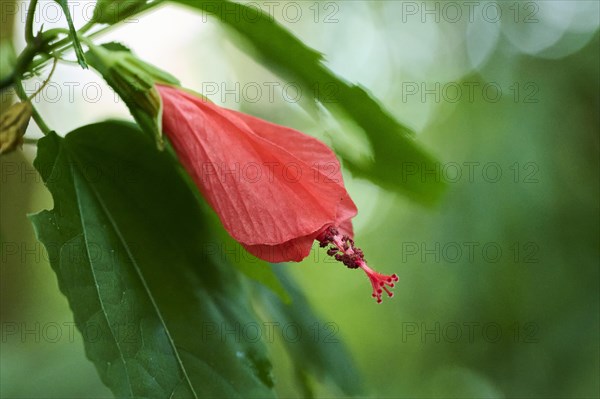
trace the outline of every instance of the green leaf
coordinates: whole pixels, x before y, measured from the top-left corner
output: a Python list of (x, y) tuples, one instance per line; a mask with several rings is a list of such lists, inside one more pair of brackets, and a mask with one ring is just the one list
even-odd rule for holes
[(236, 332), (247, 323), (255, 323), (257, 319), (249, 305), (250, 301), (232, 266), (204, 250), (204, 243), (211, 240), (195, 198), (180, 177), (172, 159), (167, 153), (156, 151), (152, 141), (131, 124), (107, 122), (79, 128), (62, 139), (54, 133), (41, 139), (35, 165), (53, 196), (54, 209), (31, 216), (38, 236), (48, 250), (51, 266), (57, 275), (60, 289), (68, 299), (77, 326), (83, 335), (87, 356), (95, 364), (104, 383), (119, 397), (193, 398), (204, 397), (273, 397), (270, 367), (262, 342), (247, 342)]
[(87, 65), (85, 59), (84, 53), (79, 40), (76, 29), (75, 29), (70, 12), (68, 4), (68, 0), (55, 0), (61, 7), (66, 17), (71, 38), (73, 42), (73, 45), (78, 62), (82, 68), (87, 69)]
[(311, 336), (297, 341), (285, 340), (285, 346), (294, 364), (298, 381), (304, 390), (304, 397), (313, 397), (312, 390), (310, 383), (310, 377), (335, 383), (346, 395), (354, 396), (363, 394), (360, 375), (349, 352), (337, 335), (338, 326), (332, 322), (325, 322), (315, 314), (307, 300), (299, 289), (287, 275), (285, 269), (289, 265), (273, 265), (277, 276), (292, 299), (290, 304), (283, 303), (271, 292), (265, 289), (261, 289), (263, 304), (274, 320), (283, 326), (292, 325), (298, 326), (301, 331), (310, 332)]
[(366, 162), (355, 162), (340, 151), (344, 144), (340, 141), (334, 143), (349, 169), (358, 176), (368, 178), (385, 188), (399, 191), (412, 198), (427, 204), (435, 202), (444, 190), (444, 185), (438, 177), (425, 173), (426, 170), (435, 170), (436, 160), (415, 141), (413, 132), (408, 128), (397, 121), (363, 88), (349, 83), (338, 77), (324, 65), (322, 55), (306, 45), (265, 13), (258, 13), (251, 7), (227, 1), (197, 0), (175, 0), (178, 2), (195, 8), (212, 15), (244, 37), (251, 46), (253, 51), (261, 57), (264, 64), (293, 81), (302, 84), (326, 107), (334, 112), (341, 111), (345, 116), (366, 132), (373, 150), (373, 159)]

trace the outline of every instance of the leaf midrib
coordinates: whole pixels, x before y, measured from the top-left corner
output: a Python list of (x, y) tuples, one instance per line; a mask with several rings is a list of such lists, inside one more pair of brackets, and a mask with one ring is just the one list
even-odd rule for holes
[[(199, 399), (192, 384), (185, 367), (181, 359), (177, 348), (154, 297), (142, 273), (140, 268), (111, 213), (105, 203), (102, 197), (92, 183), (86, 179), (84, 175), (82, 177), (85, 181), (93, 196), (99, 203), (104, 214), (108, 219), (112, 228), (123, 246), (141, 282), (145, 292), (148, 297), (165, 332), (181, 370), (194, 398)], [(79, 188), (78, 188), (74, 177), (74, 186), (77, 198), (77, 202), (80, 212), (80, 216), (83, 222), (83, 215), (81, 214), (82, 206), (80, 202)], [(100, 299), (101, 308), (106, 318), (108, 319), (103, 303), (102, 299)], [(84, 234), (84, 239), (86, 243), (86, 252), (88, 251), (87, 238), (85, 229), (82, 229)], [(115, 338), (116, 343), (119, 348), (119, 353), (125, 364), (122, 350)], [(129, 373), (126, 373), (129, 386), (130, 393), (134, 396), (131, 390), (131, 385), (129, 377)], [(73, 169), (73, 164), (70, 164), (71, 170), (73, 177), (78, 172)], [(109, 327), (114, 338), (114, 334), (109, 322)], [(79, 164), (76, 156), (71, 157)], [(171, 395), (173, 395), (177, 387), (175, 387)], [(67, 147), (66, 140), (64, 141), (65, 147)], [(93, 279), (97, 282), (95, 274)], [(66, 151), (71, 155), (72, 151)]]
[[(81, 223), (83, 239), (84, 239), (86, 253), (88, 257), (88, 261), (90, 265), (90, 270), (92, 274), (95, 284), (94, 288), (96, 291), (99, 299), (99, 303), (113, 340), (118, 349), (120, 358), (125, 366), (125, 370), (127, 370), (127, 362), (123, 354), (120, 343), (116, 338), (107, 313), (104, 306), (104, 302), (102, 299), (97, 281), (97, 277), (95, 273), (95, 270), (92, 264), (92, 258), (89, 250), (90, 246), (88, 243), (88, 238), (84, 224), (83, 207), (80, 199), (79, 190), (77, 182), (80, 177), (78, 172), (74, 168), (71, 162), (69, 166), (73, 180), (73, 184)], [(125, 372), (128, 384), (128, 390), (131, 396), (134, 397), (132, 386), (129, 373)]]

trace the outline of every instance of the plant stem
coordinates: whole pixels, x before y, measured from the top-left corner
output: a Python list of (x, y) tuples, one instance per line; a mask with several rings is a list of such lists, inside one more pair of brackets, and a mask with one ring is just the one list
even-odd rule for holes
[(10, 86), (14, 83), (14, 72), (12, 72), (12, 73), (1, 80), (0, 81), (0, 90), (2, 90)]
[(83, 26), (78, 30), (78, 34), (84, 34), (88, 32), (95, 24), (96, 23), (90, 20)]
[[(17, 64), (12, 74), (0, 81), (0, 91), (13, 85), (19, 86), (22, 75), (29, 72), (34, 73), (56, 55), (58, 57), (73, 46), (72, 39), (67, 37), (44, 48), (44, 53), (40, 53), (40, 49), (46, 44), (37, 43), (33, 34), (33, 23), (38, 0), (31, 0), (27, 15), (25, 35), (28, 43), (28, 45), (19, 56), (17, 60)], [(102, 34), (116, 27), (120, 26), (124, 21), (119, 21), (118, 23), (106, 26), (88, 35), (87, 38), (92, 38)], [(143, 13), (165, 2), (167, 0), (156, 0), (147, 4), (129, 17)], [(96, 23), (92, 21), (88, 21), (82, 28), (78, 30), (78, 34), (82, 35), (88, 32)], [(36, 56), (41, 58), (33, 61)]]
[[(26, 21), (25, 35), (28, 45), (24, 51), (19, 55), (16, 66), (13, 73), (0, 81), (0, 90), (7, 88), (16, 83), (17, 77), (22, 75), (27, 72), (34, 72), (45, 64), (54, 57), (49, 55), (54, 53), (58, 56), (72, 47), (72, 39), (67, 37), (44, 48), (44, 53), (39, 53), (42, 45), (36, 42), (33, 33), (33, 23), (38, 0), (31, 0)], [(166, 0), (157, 0), (142, 7), (135, 15), (142, 13), (164, 2)], [(83, 35), (96, 25), (92, 19), (78, 30), (78, 34)], [(109, 25), (89, 35), (90, 38), (101, 34), (115, 27), (119, 26), (119, 23), (113, 25)], [(32, 63), (35, 56), (40, 56), (41, 58)]]
[(33, 32), (33, 25), (35, 13), (35, 10), (37, 6), (38, 0), (31, 0), (29, 6), (26, 22), (25, 31), (25, 37), (28, 44), (32, 44), (35, 39)]
[[(50, 134), (51, 130), (45, 122), (33, 104), (31, 102), (32, 108), (32, 117), (44, 135)], [(16, 78), (14, 84), (16, 93), (22, 102), (29, 101), (29, 99), (23, 87), (22, 82), (20, 78)]]
[(25, 71), (29, 69), (34, 57), (37, 53), (38, 49), (35, 43), (31, 43), (24, 49), (18, 57), (16, 63), (15, 67), (12, 73), (6, 78), (2, 81), (0, 86), (0, 90), (4, 89), (12, 85), (16, 82), (17, 78), (21, 76)]
[(49, 82), (57, 66), (58, 61), (55, 57), (52, 68), (48, 76), (38, 90), (30, 96), (26, 97), (27, 96), (23, 88), (22, 83), (20, 80), (17, 82), (16, 89), (18, 95), (22, 101), (29, 101), (32, 107), (32, 116), (38, 126), (44, 135), (47, 135), (51, 130), (47, 125), (37, 110), (33, 105), (32, 101), (46, 86)]
[[(73, 45), (71, 37), (65, 37), (65, 38), (53, 44), (48, 48), (47, 52), (59, 55), (70, 49)], [(88, 35), (87, 38), (92, 38), (101, 35), (108, 31), (118, 27), (124, 22), (124, 20), (111, 25), (108, 25)], [(156, 0), (147, 4), (135, 13), (128, 17), (129, 18), (135, 15), (138, 15), (147, 11), (165, 2), (167, 0)], [(47, 56), (33, 63), (30, 70), (34, 71), (39, 67), (45, 64), (45, 63), (53, 57)], [(96, 24), (91, 21), (83, 26), (77, 33), (82, 34), (86, 33)]]
[(54, 58), (54, 62), (51, 70), (46, 79), (40, 87), (35, 93), (28, 97), (28, 100), (31, 101), (46, 87), (54, 73), (58, 62), (58, 58)]
[[(48, 52), (52, 52), (55, 51), (59, 52), (62, 50), (56, 50), (61, 47), (67, 45), (67, 49), (72, 46), (72, 39), (68, 36), (53, 44), (48, 48)], [(78, 35), (82, 35), (88, 32), (96, 23), (92, 21), (88, 21), (84, 26), (77, 31)], [(67, 35), (71, 33), (68, 30)]]

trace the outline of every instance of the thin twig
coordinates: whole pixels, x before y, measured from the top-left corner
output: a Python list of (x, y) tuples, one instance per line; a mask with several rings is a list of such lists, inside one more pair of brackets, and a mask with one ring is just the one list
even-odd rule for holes
[(28, 98), (28, 101), (30, 101), (35, 97), (46, 87), (55, 71), (58, 62), (58, 58), (54, 58), (54, 62), (53, 63), (52, 68), (48, 76), (39, 89)]
[(33, 95), (28, 97), (23, 87), (22, 82), (20, 78), (15, 78), (15, 90), (22, 102), (29, 101), (32, 107), (32, 117), (44, 135), (50, 134), (51, 130), (45, 122), (31, 101), (47, 84), (50, 80), (55, 70), (57, 64), (57, 60), (55, 59), (52, 69), (49, 75), (40, 88)]

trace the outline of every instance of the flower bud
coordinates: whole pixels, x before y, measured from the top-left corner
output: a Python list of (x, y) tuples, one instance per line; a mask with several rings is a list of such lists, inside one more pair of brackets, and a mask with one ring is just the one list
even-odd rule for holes
[(123, 46), (113, 43), (107, 45), (90, 47), (90, 51), (86, 55), (91, 66), (100, 72), (106, 81), (123, 100), (128, 107), (132, 115), (143, 130), (153, 135), (157, 141), (158, 147), (162, 149), (162, 104), (160, 96), (155, 86), (155, 82), (173, 84), (178, 84), (177, 80), (169, 74), (137, 58)]
[(32, 115), (32, 107), (31, 102), (27, 101), (14, 104), (0, 117), (0, 154), (8, 153), (14, 151), (18, 146), (22, 145), (24, 135)]

